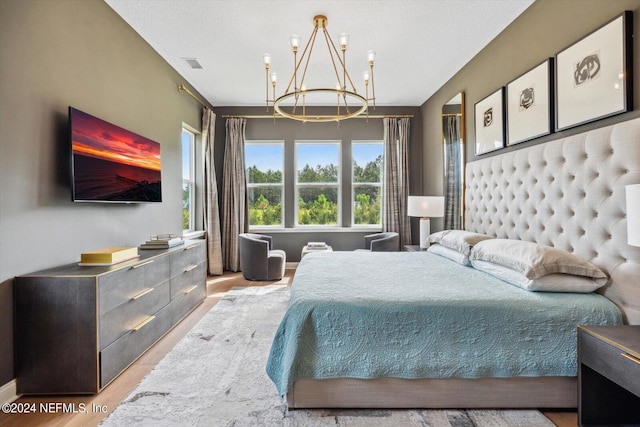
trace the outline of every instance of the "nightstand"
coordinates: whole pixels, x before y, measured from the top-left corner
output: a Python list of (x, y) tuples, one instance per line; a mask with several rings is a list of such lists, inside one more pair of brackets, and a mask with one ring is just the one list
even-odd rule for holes
[(427, 248), (423, 249), (419, 246), (421, 245), (405, 245), (404, 247), (404, 251), (411, 252), (425, 252)]
[(625, 326), (578, 326), (578, 421), (581, 426), (616, 425), (640, 425), (640, 326), (623, 325)]

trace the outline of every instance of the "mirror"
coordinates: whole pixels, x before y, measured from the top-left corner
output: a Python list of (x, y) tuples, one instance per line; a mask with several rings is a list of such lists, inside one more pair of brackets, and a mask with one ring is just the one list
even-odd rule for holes
[(464, 229), (464, 202), (463, 198), (464, 190), (464, 161), (465, 148), (464, 143), (465, 137), (464, 126), (465, 122), (464, 117), (464, 93), (457, 94), (442, 107), (442, 113), (444, 164), (444, 184), (445, 206), (444, 229)]

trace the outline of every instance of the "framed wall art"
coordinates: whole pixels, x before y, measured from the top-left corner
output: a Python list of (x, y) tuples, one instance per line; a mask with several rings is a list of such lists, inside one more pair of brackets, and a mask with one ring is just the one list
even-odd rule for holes
[(475, 154), (478, 155), (487, 153), (504, 147), (504, 87), (502, 87), (476, 104), (475, 105)]
[(513, 145), (545, 135), (552, 133), (553, 101), (552, 91), (553, 67), (553, 58), (550, 58), (509, 83), (506, 88), (507, 120), (507, 145)]
[(624, 112), (632, 109), (632, 12), (627, 11), (557, 54), (555, 58), (556, 78), (556, 130), (561, 130)]

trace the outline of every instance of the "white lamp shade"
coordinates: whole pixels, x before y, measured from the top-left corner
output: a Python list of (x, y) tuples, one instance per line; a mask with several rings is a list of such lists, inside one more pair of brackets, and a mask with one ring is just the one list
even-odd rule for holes
[(440, 196), (408, 196), (408, 207), (407, 212), (408, 216), (425, 218), (432, 217), (444, 217), (444, 197)]
[(634, 246), (640, 246), (640, 184), (635, 184), (626, 186), (626, 208), (627, 230), (628, 244)]

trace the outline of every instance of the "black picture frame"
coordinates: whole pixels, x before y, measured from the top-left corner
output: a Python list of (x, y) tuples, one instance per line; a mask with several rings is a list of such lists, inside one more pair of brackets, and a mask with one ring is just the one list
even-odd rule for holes
[(633, 109), (633, 49), (632, 45), (633, 25), (633, 15), (631, 11), (626, 11), (555, 55), (555, 93), (556, 97), (555, 114), (555, 131), (563, 130), (629, 111)]
[(554, 101), (553, 91), (554, 71), (554, 58), (549, 58), (510, 82), (506, 87), (507, 146), (514, 145), (553, 133)]
[(475, 115), (474, 119), (475, 127), (475, 155), (482, 155), (503, 148), (505, 140), (505, 95), (505, 88), (501, 87), (474, 105)]

